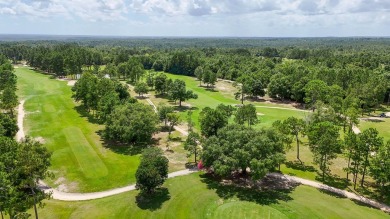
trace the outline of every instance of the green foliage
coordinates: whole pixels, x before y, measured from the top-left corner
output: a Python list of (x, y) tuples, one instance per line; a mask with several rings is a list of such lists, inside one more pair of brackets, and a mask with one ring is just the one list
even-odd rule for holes
[(360, 158), (361, 162), (359, 168), (359, 172), (362, 176), (361, 181), (361, 185), (363, 188), (364, 184), (365, 176), (366, 176), (368, 168), (369, 168), (371, 163), (372, 157), (376, 155), (379, 149), (383, 147), (383, 138), (378, 135), (379, 134), (377, 130), (372, 128), (371, 128), (364, 130), (360, 135), (360, 142), (361, 144), (359, 148), (360, 150)]
[(115, 107), (112, 113), (108, 118), (106, 124), (106, 128), (104, 132), (105, 135), (108, 139), (125, 143), (132, 143), (137, 144), (150, 142), (153, 134), (156, 130), (156, 126), (158, 121), (157, 117), (153, 110), (150, 107), (140, 103), (130, 104), (128, 103), (123, 105), (119, 105)]
[(154, 77), (154, 82), (155, 90), (156, 94), (163, 94), (167, 92), (166, 82), (167, 80), (167, 76), (161, 72)]
[(238, 124), (242, 125), (246, 123), (250, 128), (250, 126), (258, 123), (259, 121), (257, 115), (256, 109), (254, 105), (250, 104), (246, 105), (244, 105), (238, 108), (237, 112), (236, 110), (234, 121)]
[(194, 155), (194, 163), (198, 162), (197, 161), (197, 158), (202, 149), (200, 145), (199, 146), (201, 138), (199, 134), (194, 132), (190, 132), (185, 142), (184, 143), (184, 149), (188, 151), (187, 157)]
[(139, 95), (140, 96), (144, 96), (142, 95), (148, 92), (148, 85), (144, 82), (137, 82), (134, 88), (134, 92), (138, 93)]
[(370, 175), (375, 179), (377, 183), (381, 185), (381, 188), (383, 192), (387, 192), (389, 191), (384, 191), (385, 187), (389, 185), (390, 181), (390, 141), (388, 141), (385, 145), (381, 146), (373, 158), (372, 158), (370, 166)]
[(199, 97), (194, 92), (190, 90), (186, 90), (186, 85), (184, 81), (183, 80), (175, 79), (169, 89), (169, 98), (172, 100), (177, 101), (178, 99), (179, 103), (179, 106), (181, 106), (182, 101), (184, 101), (190, 99), (196, 99)]
[(167, 117), (167, 119), (169, 126), (169, 137), (171, 133), (174, 129), (174, 126), (179, 125), (181, 120), (180, 119), (180, 115), (177, 113), (175, 113), (171, 112), (173, 113), (168, 113), (166, 117)]
[(168, 160), (163, 154), (162, 150), (159, 148), (151, 147), (144, 150), (141, 157), (141, 161), (139, 166), (136, 172), (136, 188), (140, 190), (149, 194), (154, 192), (156, 188), (160, 187), (168, 177)]
[(46, 148), (39, 143), (28, 138), (24, 142), (18, 143), (13, 139), (2, 137), (0, 137), (0, 180), (1, 184), (0, 195), (0, 210), (5, 212), (10, 215), (10, 218), (14, 218), (18, 215), (26, 215), (25, 212), (33, 206), (36, 207), (36, 205), (41, 204), (44, 199), (48, 199), (50, 195), (39, 189), (38, 180), (43, 179), (47, 176), (49, 176), (48, 169), (50, 165), (50, 159), (51, 155)]
[(331, 122), (326, 121), (324, 122), (313, 123), (309, 125), (307, 134), (309, 141), (309, 146), (314, 156), (314, 162), (319, 165), (322, 172), (322, 177), (324, 181), (325, 175), (329, 170), (329, 165), (331, 164), (331, 160), (336, 158), (337, 154), (341, 152), (341, 143), (339, 139), (339, 128)]
[(173, 107), (162, 104), (161, 104), (157, 107), (159, 119), (160, 121), (164, 121), (165, 126), (167, 126), (168, 118), (168, 114), (173, 113), (174, 110)]
[(209, 137), (217, 134), (217, 131), (222, 128), (228, 124), (228, 118), (229, 118), (224, 110), (216, 109), (212, 109), (208, 107), (204, 107), (200, 113), (199, 117), (199, 121), (202, 135), (206, 137)]
[(250, 173), (253, 179), (261, 179), (267, 172), (274, 170), (277, 165), (285, 159), (283, 147), (282, 137), (279, 133), (272, 129), (263, 129), (258, 131), (239, 125), (230, 125), (219, 130), (217, 135), (208, 138), (204, 141), (202, 155), (202, 161), (205, 166), (212, 167), (216, 174), (226, 177), (231, 175), (235, 171), (240, 171), (245, 175), (248, 167), (251, 171)]
[(18, 130), (18, 128), (16, 118), (8, 114), (6, 114), (0, 113), (0, 136), (4, 136), (9, 137), (11, 138), (15, 136)]

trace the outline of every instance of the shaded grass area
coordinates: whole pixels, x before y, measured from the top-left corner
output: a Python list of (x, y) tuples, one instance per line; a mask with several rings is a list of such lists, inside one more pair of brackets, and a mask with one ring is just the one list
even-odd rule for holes
[(55, 175), (55, 180), (47, 182), (52, 186), (57, 186), (61, 184), (64, 189), (71, 191), (76, 191), (87, 192), (104, 190), (126, 185), (135, 182), (135, 172), (139, 162), (139, 156), (117, 153), (115, 144), (105, 148), (98, 132), (104, 129), (102, 125), (89, 123), (88, 117), (79, 113), (81, 109), (76, 104), (71, 97), (72, 93), (70, 88), (65, 81), (60, 81), (53, 79), (49, 79), (49, 76), (35, 72), (27, 68), (19, 68), (15, 70), (18, 78), (18, 94), (21, 99), (26, 99), (25, 106), (26, 113), (25, 122), (26, 133), (34, 137), (42, 137), (45, 141), (45, 145), (52, 153), (52, 164), (50, 169)]
[(356, 204), (348, 199), (328, 194), (314, 188), (300, 185), (293, 190), (270, 190), (260, 191), (232, 186), (222, 185), (200, 173), (195, 173), (190, 175), (166, 180), (163, 189), (159, 190), (155, 198), (140, 196), (138, 190), (114, 196), (96, 200), (77, 202), (64, 202), (52, 200), (45, 201), (46, 205), (44, 209), (39, 209), (40, 218), (289, 218), (388, 218), (388, 215), (376, 209)]

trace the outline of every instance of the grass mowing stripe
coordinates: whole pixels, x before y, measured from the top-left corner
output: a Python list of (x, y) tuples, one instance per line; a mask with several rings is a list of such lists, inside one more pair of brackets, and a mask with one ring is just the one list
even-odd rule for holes
[(63, 128), (63, 132), (70, 147), (71, 147), (72, 151), (78, 162), (79, 166), (83, 173), (86, 178), (97, 178), (102, 177), (107, 175), (108, 171), (105, 165), (102, 161), (89, 143), (80, 129), (76, 127), (69, 127), (64, 129)]

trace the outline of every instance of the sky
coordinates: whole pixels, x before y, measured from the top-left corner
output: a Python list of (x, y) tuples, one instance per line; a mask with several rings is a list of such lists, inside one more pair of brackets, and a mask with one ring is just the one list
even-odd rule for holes
[(390, 36), (390, 0), (0, 0), (0, 34), (32, 34), (65, 35), (93, 35), (116, 36), (188, 36), (211, 37), (227, 36), (234, 37), (321, 37), (334, 36), (338, 37), (353, 36)]

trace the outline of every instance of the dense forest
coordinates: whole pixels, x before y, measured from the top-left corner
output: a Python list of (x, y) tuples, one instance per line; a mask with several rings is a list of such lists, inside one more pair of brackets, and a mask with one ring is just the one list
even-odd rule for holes
[(360, 107), (366, 111), (372, 110), (381, 103), (389, 101), (390, 59), (389, 51), (390, 47), (390, 39), (384, 38), (241, 38), (119, 38), (110, 39), (86, 37), (82, 38), (72, 37), (59, 40), (54, 39), (37, 41), (27, 40), (16, 42), (3, 41), (0, 45), (0, 52), (6, 56), (15, 63), (24, 60), (31, 66), (46, 72), (62, 76), (80, 74), (85, 70), (102, 75), (109, 75), (114, 78), (120, 78), (136, 83), (148, 69), (192, 76), (196, 76), (209, 84), (210, 77), (237, 81), (241, 84), (239, 97), (256, 98), (266, 94), (275, 99), (296, 101), (300, 103), (306, 103), (308, 107), (313, 106), (318, 100), (327, 103), (341, 103), (343, 99), (356, 98)]

